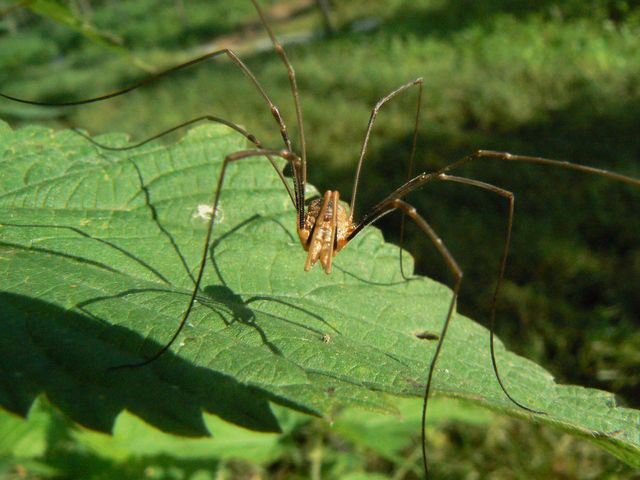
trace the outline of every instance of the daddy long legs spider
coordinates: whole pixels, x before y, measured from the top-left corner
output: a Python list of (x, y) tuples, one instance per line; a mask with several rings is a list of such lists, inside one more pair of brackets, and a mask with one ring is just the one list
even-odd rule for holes
[[(244, 159), (259, 156), (266, 156), (272, 163), (287, 190), (296, 210), (296, 226), (302, 246), (308, 252), (304, 268), (308, 271), (318, 260), (325, 272), (330, 273), (334, 256), (366, 227), (391, 212), (399, 211), (412, 220), (438, 251), (454, 278), (454, 288), (451, 301), (430, 367), (426, 383), (423, 422), (426, 415), (427, 405), (433, 372), (451, 320), (462, 279), (462, 271), (437, 234), (420, 214), (403, 197), (431, 182), (453, 182), (481, 189), (506, 199), (509, 206), (507, 233), (498, 280), (491, 309), (493, 318), (495, 314), (495, 303), (504, 273), (509, 244), (513, 213), (513, 195), (505, 189), (475, 180), (451, 175), (450, 173), (466, 164), (492, 159), (501, 161), (540, 164), (593, 174), (638, 186), (640, 182), (635, 179), (603, 170), (577, 164), (542, 158), (482, 150), (433, 172), (416, 176), (395, 190), (361, 217), (355, 221), (356, 192), (373, 125), (380, 109), (396, 96), (413, 89), (419, 91), (414, 128), (412, 153), (408, 163), (412, 166), (419, 123), (423, 81), (419, 78), (403, 84), (380, 100), (372, 111), (357, 165), (351, 204), (348, 210), (339, 204), (339, 193), (333, 190), (327, 191), (321, 199), (314, 200), (305, 211), (305, 197), (307, 156), (301, 105), (294, 71), (283, 48), (273, 34), (258, 5), (254, 2), (276, 51), (287, 68), (295, 105), (299, 136), (297, 149), (293, 148), (293, 143), (278, 109), (256, 78), (237, 55), (229, 50), (217, 51), (176, 67), (126, 89), (87, 100), (67, 102), (68, 106), (99, 101), (123, 94), (175, 71), (217, 56), (226, 55), (237, 65), (253, 84), (267, 104), (281, 132), (284, 149), (266, 149), (252, 134), (230, 121), (212, 116), (202, 119), (224, 124), (245, 136), (256, 147), (227, 156), (216, 187), (212, 209), (215, 213), (224, 185), (226, 166)], [(215, 214), (210, 221), (200, 265), (196, 277), (196, 285), (179, 327), (168, 343), (152, 357), (138, 364), (127, 366), (140, 366), (154, 361), (170, 348), (187, 322), (198, 293), (216, 220)], [(511, 396), (500, 378), (493, 349), (493, 328), (491, 328), (491, 350), (493, 367), (500, 386), (512, 401), (524, 409), (530, 408)], [(273, 161), (277, 156), (289, 162), (293, 178), (293, 189), (282, 172)], [(43, 103), (27, 101), (3, 94), (10, 100), (46, 105)], [(180, 128), (195, 121), (190, 121), (175, 128)]]

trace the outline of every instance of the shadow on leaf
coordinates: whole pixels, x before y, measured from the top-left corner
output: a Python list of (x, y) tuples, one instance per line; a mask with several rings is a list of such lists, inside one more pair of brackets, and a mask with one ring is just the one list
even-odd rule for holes
[(0, 344), (2, 348), (0, 405), (6, 409), (25, 416), (34, 400), (40, 393), (45, 393), (49, 400), (75, 421), (91, 429), (110, 432), (116, 417), (125, 408), (163, 431), (188, 436), (209, 435), (202, 418), (203, 410), (236, 424), (253, 430), (277, 432), (281, 430), (270, 408), (268, 395), (258, 389), (243, 385), (227, 376), (197, 367), (168, 352), (162, 360), (148, 367), (118, 372), (107, 372), (108, 367), (122, 362), (121, 345), (140, 344), (139, 335), (121, 327), (109, 326), (90, 317), (63, 309), (49, 303), (19, 295), (1, 293), (0, 301), (4, 307), (3, 337)]

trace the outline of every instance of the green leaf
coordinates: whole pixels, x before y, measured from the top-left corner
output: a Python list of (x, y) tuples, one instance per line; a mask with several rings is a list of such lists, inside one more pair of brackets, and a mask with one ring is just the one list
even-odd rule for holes
[[(208, 429), (216, 433), (213, 438), (187, 438), (161, 432), (124, 410), (117, 416), (112, 434), (108, 435), (76, 426), (48, 402), (46, 398), (38, 397), (34, 402), (25, 420), (0, 410), (0, 472), (4, 462), (8, 465), (18, 464), (27, 471), (48, 477), (83, 478), (128, 478), (137, 479), (147, 475), (150, 470), (157, 470), (168, 464), (176, 471), (193, 471), (195, 465), (216, 471), (216, 463), (227, 460), (244, 460), (259, 464), (271, 464), (285, 454), (288, 447), (281, 434), (250, 431), (225, 422), (212, 415), (204, 414), (204, 419)], [(286, 435), (291, 435), (300, 424), (309, 422), (310, 417), (279, 406), (276, 413)]]
[(264, 464), (275, 461), (285, 451), (279, 440), (280, 435), (274, 433), (256, 432), (244, 429), (225, 422), (214, 416), (205, 414), (205, 422), (208, 429), (214, 433), (214, 438), (185, 438), (160, 432), (127, 412), (123, 412), (117, 418), (112, 436), (83, 429), (74, 432), (74, 438), (77, 442), (97, 456), (122, 462), (131, 457), (145, 458), (169, 456), (179, 460), (201, 459), (242, 459), (260, 464)]
[[(404, 281), (398, 269), (398, 247), (385, 243), (377, 229), (369, 228), (340, 253), (329, 276), (317, 268), (306, 274), (302, 268), (305, 256), (295, 233), (295, 213), (287, 194), (266, 159), (256, 158), (235, 162), (229, 167), (199, 300), (189, 322), (173, 348), (159, 360), (143, 368), (107, 371), (108, 367), (141, 360), (154, 354), (171, 336), (186, 305), (200, 259), (207, 222), (206, 214), (224, 155), (245, 147), (243, 138), (212, 126), (191, 130), (182, 141), (167, 147), (155, 144), (124, 152), (103, 151), (72, 132), (31, 127), (15, 132), (2, 123), (0, 130), (0, 270), (3, 280), (0, 352), (0, 406), (24, 416), (35, 398), (44, 391), (50, 401), (77, 422), (97, 430), (111, 432), (117, 417), (124, 408), (163, 431), (196, 436), (210, 433), (202, 411), (244, 427), (260, 431), (278, 431), (280, 424), (270, 408), (270, 401), (331, 419), (339, 408), (347, 405), (395, 413), (393, 395), (420, 397), (436, 342), (415, 337), (416, 332), (439, 332), (452, 294), (447, 287), (425, 278)], [(435, 376), (435, 393), (464, 399), (499, 412), (550, 425), (593, 441), (632, 465), (640, 466), (640, 411), (617, 407), (611, 394), (581, 387), (556, 385), (551, 375), (540, 367), (497, 346), (498, 362), (511, 393), (520, 401), (547, 414), (533, 416), (510, 403), (499, 388), (491, 368), (486, 329), (458, 314), (452, 323)], [(123, 135), (108, 135), (98, 140), (111, 145), (126, 145)]]
[(36, 401), (28, 416), (29, 421), (0, 410), (0, 458), (4, 457), (13, 456), (22, 459), (42, 456), (46, 453), (47, 443), (47, 431), (50, 426), (51, 420), (42, 410), (37, 407), (39, 402)]

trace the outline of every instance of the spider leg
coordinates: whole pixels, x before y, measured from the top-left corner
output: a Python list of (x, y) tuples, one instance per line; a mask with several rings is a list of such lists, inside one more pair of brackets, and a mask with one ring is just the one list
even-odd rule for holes
[(326, 261), (327, 265), (324, 269), (327, 274), (331, 273), (332, 264), (332, 260), (334, 256), (337, 252), (337, 223), (339, 200), (339, 193), (337, 190), (332, 192), (332, 208), (331, 231), (330, 235), (331, 243), (331, 247)]
[[(419, 125), (424, 79), (420, 77), (404, 84), (394, 90), (378, 101), (372, 110), (357, 164), (350, 206), (350, 212), (351, 218), (353, 218), (355, 206), (355, 202), (361, 170), (374, 122), (382, 106), (396, 96), (413, 86), (418, 85), (418, 90), (417, 105), (412, 140), (412, 145), (409, 164), (407, 172), (407, 181), (411, 178), (413, 171)], [(402, 215), (400, 231), (399, 256), (400, 269), (402, 277), (408, 279), (404, 272), (402, 258), (405, 220), (404, 212)]]
[[(348, 239), (349, 240), (355, 236), (365, 227), (393, 210), (389, 207), (406, 195), (433, 180), (451, 181), (463, 183), (485, 189), (504, 196), (507, 192), (492, 185), (465, 178), (448, 176), (447, 173), (468, 163), (482, 159), (499, 159), (505, 161), (509, 161), (551, 166), (599, 176), (631, 185), (640, 188), (640, 179), (597, 168), (575, 163), (531, 156), (515, 155), (505, 152), (479, 150), (475, 153), (443, 167), (435, 172), (420, 174), (403, 184), (371, 209), (354, 229)], [(534, 413), (545, 414), (531, 409), (517, 402), (506, 390), (499, 375), (495, 358), (493, 327), (495, 322), (495, 312), (497, 297), (504, 275), (510, 237), (513, 213), (513, 204), (510, 200), (510, 209), (506, 240), (497, 284), (492, 303), (490, 343), (493, 368), (499, 383), (503, 391), (512, 402), (524, 409)], [(422, 416), (426, 415), (426, 397)], [(439, 347), (443, 339), (442, 334), (439, 341)], [(449, 316), (444, 324), (448, 326)], [(435, 368), (432, 362), (430, 369)], [(434, 354), (434, 363), (437, 358)], [(426, 456), (425, 461), (425, 472), (426, 470)], [(453, 294), (457, 295), (455, 289)], [(404, 211), (408, 215), (408, 210)]]
[(479, 150), (460, 160), (442, 168), (436, 173), (446, 173), (453, 169), (458, 168), (468, 163), (482, 159), (500, 159), (500, 160), (551, 166), (580, 172), (600, 176), (632, 185), (640, 187), (640, 179), (610, 171), (573, 162), (556, 160), (540, 157), (511, 154), (507, 152), (484, 150)]
[[(112, 147), (101, 143), (76, 128), (72, 128), (77, 134), (83, 137), (88, 141), (102, 149), (110, 151), (126, 151), (135, 149), (148, 143), (185, 127), (204, 121), (222, 124), (234, 130), (242, 135), (258, 148), (263, 148), (262, 143), (252, 134), (242, 127), (232, 122), (222, 118), (210, 115), (204, 115), (181, 123), (139, 142), (135, 144), (123, 147)], [(304, 200), (299, 197), (299, 193), (303, 190), (299, 181), (299, 174), (294, 174), (294, 190), (292, 191), (290, 186), (281, 170), (270, 155), (265, 155), (275, 170), (286, 189), (295, 207)]]
[(494, 337), (497, 301), (500, 289), (502, 285), (508, 257), (512, 233), (515, 199), (515, 195), (511, 192), (494, 185), (468, 178), (445, 175), (444, 174), (433, 178), (436, 180), (453, 182), (471, 186), (485, 190), (499, 195), (507, 199), (509, 206), (505, 239), (497, 280), (493, 294), (491, 303), (490, 326), (490, 352), (493, 370), (496, 378), (503, 392), (512, 403), (525, 410), (535, 414), (545, 414), (545, 412), (539, 411), (526, 406), (515, 399), (507, 390), (499, 373), (495, 353), (495, 346)]
[(379, 100), (373, 108), (371, 112), (370, 117), (357, 164), (350, 206), (350, 214), (352, 219), (355, 211), (355, 204), (360, 175), (367, 147), (369, 142), (372, 129), (377, 116), (380, 110), (385, 104), (398, 95), (411, 87), (417, 85), (418, 87), (418, 97), (412, 144), (412, 147), (408, 172), (408, 178), (412, 174), (419, 123), (423, 85), (424, 80), (420, 77), (400, 86)]
[(39, 106), (61, 107), (76, 106), (94, 103), (117, 97), (159, 80), (172, 74), (221, 55), (226, 55), (242, 72), (251, 82), (268, 105), (273, 116), (279, 126), (281, 135), (287, 149), (291, 151), (292, 147), (284, 122), (278, 108), (272, 101), (256, 77), (232, 49), (224, 48), (206, 54), (186, 62), (157, 73), (127, 87), (114, 91), (110, 93), (86, 99), (64, 102), (43, 102), (25, 99), (2, 93), (0, 93), (0, 97), (20, 103)]
[(388, 199), (395, 198), (401, 198), (435, 177), (448, 173), (467, 164), (483, 159), (497, 159), (505, 161), (536, 164), (549, 166), (591, 174), (607, 178), (634, 186), (640, 187), (640, 179), (607, 170), (571, 162), (550, 159), (542, 157), (538, 157), (512, 154), (505, 152), (482, 150), (478, 150), (472, 154), (430, 173), (423, 173), (416, 176), (395, 190), (387, 197), (381, 203)]
[[(507, 199), (509, 203), (509, 207), (505, 240), (499, 270), (498, 277), (491, 304), (490, 335), (490, 347), (492, 366), (497, 380), (502, 390), (509, 400), (519, 407), (532, 413), (541, 414), (545, 413), (526, 406), (514, 398), (508, 391), (499, 373), (495, 353), (495, 347), (494, 336), (497, 300), (504, 277), (511, 239), (513, 221), (515, 198), (512, 192), (506, 190), (490, 184), (471, 179), (440, 174), (436, 176), (430, 176), (428, 180), (449, 181), (464, 184), (480, 188), (499, 195)], [(395, 199), (391, 198), (384, 201), (377, 205), (354, 230), (354, 236), (365, 226), (374, 222), (382, 216), (388, 213), (388, 204)], [(406, 190), (405, 194), (410, 193)], [(419, 188), (414, 186), (413, 189)]]
[[(287, 70), (290, 85), (295, 107), (297, 123), (299, 134), (301, 157), (301, 168), (302, 184), (305, 185), (307, 177), (307, 160), (306, 143), (304, 131), (304, 125), (300, 100), (295, 71), (282, 45), (275, 36), (265, 17), (264, 13), (257, 0), (251, 0), (260, 18), (261, 23), (267, 32), (276, 52), (284, 64)], [(292, 150), (290, 142), (287, 145), (288, 151)]]
[[(101, 143), (76, 128), (71, 129), (76, 133), (88, 141), (101, 149), (111, 151), (126, 151), (135, 149), (157, 139), (187, 126), (203, 121), (208, 121), (222, 124), (234, 130), (242, 135), (259, 148), (263, 148), (261, 142), (253, 135), (240, 126), (234, 123), (219, 117), (209, 115), (205, 115), (187, 121), (170, 128), (152, 136), (135, 144), (122, 147), (112, 147)], [(299, 201), (298, 194), (300, 190), (300, 186), (298, 182), (298, 176), (294, 176), (294, 190), (292, 190), (283, 173), (270, 155), (265, 155), (278, 175), (281, 181), (285, 187), (295, 208)], [(179, 251), (179, 249), (172, 237), (157, 220), (155, 209), (151, 206), (148, 191), (143, 188), (147, 203), (151, 208), (158, 227), (169, 240), (172, 244), (191, 280), (195, 283), (195, 279), (190, 271), (186, 261)], [(131, 158), (130, 162), (137, 172), (141, 185), (143, 185), (143, 181), (142, 174), (138, 166)]]
[[(251, 82), (268, 105), (271, 113), (279, 127), (281, 135), (287, 150), (292, 151), (292, 145), (286, 126), (278, 108), (270, 98), (257, 78), (233, 50), (226, 48), (211, 52), (153, 75), (122, 89), (106, 94), (86, 99), (66, 102), (43, 102), (20, 98), (0, 92), (0, 97), (20, 103), (39, 106), (62, 107), (83, 105), (107, 100), (127, 93), (159, 80), (174, 73), (224, 54), (234, 63)], [(306, 177), (306, 151), (303, 155), (302, 169), (293, 170), (295, 193), (292, 193), (283, 173), (278, 169), (273, 161), (269, 159), (286, 187), (291, 198), (298, 208), (304, 201)], [(207, 120), (224, 124), (241, 133), (259, 148), (263, 148), (255, 137), (233, 123), (217, 117), (209, 116), (203, 116), (183, 123), (151, 137), (135, 146), (139, 146), (185, 126), (187, 126), (202, 120)], [(280, 45), (280, 49), (276, 48), (278, 52), (282, 51), (283, 58), (291, 71), (290, 76), (293, 75), (293, 81), (294, 97), (296, 104), (299, 127), (301, 128), (301, 116), (295, 76), (284, 51)], [(254, 2), (264, 25), (275, 43), (279, 46), (258, 5)], [(304, 136), (301, 129), (302, 142), (304, 145)], [(101, 147), (97, 142), (92, 141)]]
[(314, 227), (310, 238), (308, 242), (309, 246), (309, 253), (305, 262), (304, 269), (305, 271), (309, 271), (313, 265), (321, 255), (322, 242), (320, 237), (322, 234), (321, 228), (331, 197), (331, 192), (327, 190), (323, 196), (322, 204)]
[(431, 241), (436, 248), (454, 277), (455, 284), (453, 288), (453, 292), (446, 316), (429, 368), (426, 386), (424, 391), (422, 415), (421, 434), (423, 465), (426, 478), (428, 474), (428, 467), (426, 447), (426, 418), (429, 396), (436, 364), (439, 356), (453, 315), (463, 276), (463, 273), (456, 261), (441, 239), (433, 229), (412, 205), (399, 198), (389, 198), (377, 205), (373, 215), (367, 215), (356, 227), (353, 233), (349, 236), (349, 240), (355, 237), (364, 227), (373, 223), (382, 217), (395, 210), (399, 210), (405, 215), (412, 219)]
[[(158, 359), (161, 356), (171, 347), (186, 324), (194, 305), (204, 273), (208, 251), (211, 240), (222, 187), (228, 165), (236, 161), (252, 157), (268, 156), (280, 157), (290, 162), (295, 170), (299, 168), (300, 159), (294, 153), (284, 150), (283, 151), (264, 149), (253, 149), (231, 153), (224, 158), (220, 174), (218, 178), (214, 199), (212, 203), (212, 213), (208, 223), (205, 239), (203, 251), (194, 287), (186, 309), (176, 330), (168, 342), (152, 356), (141, 362), (120, 365), (108, 368), (111, 371), (126, 368), (135, 368), (147, 365)], [(296, 215), (300, 215), (299, 210)]]
[(531, 413), (544, 414), (545, 412), (537, 411), (527, 407), (513, 398), (506, 389), (498, 370), (495, 354), (495, 326), (497, 302), (500, 288), (504, 278), (512, 227), (514, 206), (514, 199), (512, 194), (492, 185), (465, 178), (449, 176), (443, 173), (463, 166), (468, 163), (485, 158), (491, 158), (518, 162), (552, 166), (600, 176), (635, 186), (640, 187), (640, 179), (635, 178), (602, 169), (574, 163), (544, 158), (510, 154), (505, 152), (478, 150), (473, 154), (442, 168), (435, 173), (434, 179), (462, 183), (483, 188), (503, 196), (507, 193), (511, 194), (509, 201), (509, 214), (507, 228), (507, 234), (497, 281), (492, 300), (490, 318), (490, 344), (491, 360), (495, 375), (505, 395), (515, 404)]
[[(452, 177), (445, 174), (469, 163), (484, 159), (497, 159), (506, 161), (535, 164), (556, 167), (588, 174), (599, 176), (640, 188), (640, 179), (620, 174), (606, 170), (566, 161), (562, 161), (539, 157), (511, 154), (506, 152), (479, 150), (432, 173), (423, 173), (410, 180), (390, 194), (387, 198), (371, 209), (367, 217), (376, 216), (381, 206), (391, 199), (401, 198), (416, 189), (433, 180), (448, 180), (463, 183), (460, 177)], [(506, 261), (507, 250), (504, 251), (501, 265), (498, 282), (491, 308), (491, 327), (490, 344), (494, 371), (502, 389), (509, 399), (526, 410), (536, 413), (541, 413), (526, 407), (514, 400), (504, 387), (498, 372), (494, 352), (494, 337), (493, 333), (495, 320), (495, 311), (498, 291), (502, 282)], [(466, 183), (480, 186), (477, 182), (467, 179)], [(509, 226), (510, 231), (512, 219), (512, 213), (510, 213)], [(487, 189), (498, 188), (485, 184)]]

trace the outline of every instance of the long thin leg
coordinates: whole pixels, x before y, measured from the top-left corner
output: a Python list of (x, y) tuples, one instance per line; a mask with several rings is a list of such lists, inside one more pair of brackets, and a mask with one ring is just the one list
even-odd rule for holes
[(109, 370), (115, 370), (125, 368), (134, 368), (144, 366), (156, 360), (166, 352), (171, 347), (186, 324), (194, 305), (204, 273), (208, 251), (214, 227), (216, 214), (227, 167), (230, 163), (243, 159), (251, 157), (267, 156), (268, 155), (280, 157), (292, 163), (295, 169), (299, 167), (299, 158), (293, 152), (264, 149), (253, 149), (236, 152), (226, 156), (224, 160), (218, 180), (215, 195), (212, 204), (212, 213), (208, 223), (207, 232), (205, 238), (203, 251), (195, 283), (188, 305), (176, 330), (168, 342), (152, 356), (141, 362), (136, 363), (119, 365), (109, 368)]
[(332, 247), (327, 259), (327, 266), (324, 271), (328, 274), (332, 273), (331, 272), (332, 264), (332, 260), (335, 253), (333, 246), (337, 244), (337, 222), (339, 199), (339, 193), (337, 190), (332, 192), (332, 209), (331, 230), (330, 235), (331, 243)]
[(357, 231), (348, 238), (351, 239), (366, 226), (371, 224), (385, 215), (395, 210), (401, 210), (405, 215), (409, 216), (428, 237), (441, 255), (455, 279), (452, 298), (448, 310), (429, 368), (427, 381), (424, 393), (422, 414), (421, 435), (423, 463), (426, 478), (428, 474), (428, 465), (426, 447), (426, 417), (430, 390), (437, 361), (453, 315), (463, 276), (463, 272), (441, 239), (432, 228), (416, 210), (412, 205), (398, 198), (393, 198), (385, 201), (384, 205), (380, 203), (378, 215), (369, 217), (366, 224), (361, 222)]
[[(513, 193), (496, 186), (472, 179), (441, 174), (430, 178), (433, 180), (448, 181), (468, 185), (488, 191), (499, 195), (508, 200), (509, 207), (505, 240), (501, 258), (497, 282), (492, 297), (491, 308), (490, 331), (490, 347), (492, 366), (497, 380), (502, 390), (509, 400), (519, 407), (532, 413), (540, 414), (544, 414), (544, 412), (532, 409), (517, 401), (507, 390), (503, 382), (499, 373), (495, 356), (494, 339), (495, 321), (497, 300), (504, 276), (511, 239), (515, 200)], [(388, 204), (394, 200), (388, 200), (385, 205), (381, 202), (376, 216), (362, 222), (356, 228), (358, 232), (365, 226), (374, 222), (382, 216), (388, 213)], [(423, 426), (427, 420), (423, 417)], [(426, 408), (422, 413), (426, 415)]]
[[(234, 130), (242, 135), (251, 142), (258, 148), (262, 148), (262, 144), (257, 138), (242, 127), (225, 119), (219, 117), (208, 115), (204, 115), (184, 122), (152, 136), (135, 144), (122, 147), (112, 147), (99, 142), (75, 128), (73, 130), (88, 141), (102, 149), (112, 151), (126, 151), (135, 149), (157, 139), (187, 126), (192, 125), (201, 121), (208, 121), (222, 124)], [(282, 171), (278, 166), (270, 155), (265, 155), (278, 175), (281, 181), (285, 187), (296, 210), (298, 212), (297, 206), (303, 203), (298, 194), (301, 190), (299, 182), (299, 175), (294, 175), (293, 179), (294, 185), (293, 192)], [(191, 279), (196, 283), (182, 255), (178, 252), (182, 262), (186, 269)], [(157, 222), (160, 229), (167, 235), (177, 251), (177, 246), (159, 222)], [(137, 165), (133, 161), (132, 163), (137, 172), (142, 183), (142, 175)], [(154, 218), (156, 218), (155, 209), (151, 207), (154, 213)], [(150, 201), (146, 202), (151, 206)]]
[[(406, 181), (408, 181), (412, 178), (415, 160), (418, 132), (421, 109), (423, 84), (421, 82), (418, 95), (416, 113), (415, 117), (411, 151), (409, 164), (407, 170), (407, 174)], [(404, 249), (403, 247), (404, 241), (405, 219), (405, 215), (403, 212), (400, 224), (399, 247), (399, 265), (401, 276), (406, 280), (408, 280), (408, 276), (404, 273), (403, 256)]]
[[(350, 215), (352, 219), (354, 215), (356, 197), (361, 170), (374, 122), (382, 106), (396, 96), (414, 85), (418, 85), (418, 93), (416, 113), (415, 117), (410, 158), (407, 174), (407, 182), (413, 174), (413, 168), (415, 156), (423, 90), (423, 78), (420, 77), (402, 85), (378, 101), (372, 110), (358, 160), (353, 187), (350, 208)], [(404, 212), (401, 219), (399, 261), (401, 274), (403, 278), (407, 278), (404, 272), (402, 259), (405, 219)]]
[(446, 173), (453, 169), (458, 168), (467, 163), (484, 158), (491, 158), (509, 161), (552, 166), (605, 177), (617, 181), (637, 186), (640, 186), (640, 179), (593, 167), (567, 161), (561, 161), (539, 157), (520, 155), (516, 155), (504, 152), (485, 150), (478, 150), (473, 154), (464, 158), (459, 161), (442, 168), (438, 173)]
[[(444, 180), (452, 178), (445, 174), (472, 162), (482, 159), (496, 159), (507, 161), (536, 164), (561, 168), (599, 176), (631, 185), (635, 187), (640, 187), (640, 179), (597, 168), (570, 162), (530, 156), (516, 155), (505, 152), (479, 150), (472, 154), (448, 165), (432, 173), (425, 173), (418, 175), (401, 186), (380, 203), (372, 208), (360, 224), (368, 224), (375, 220), (369, 219), (378, 217), (388, 201), (394, 198), (401, 198), (432, 180)], [(493, 328), (495, 321), (495, 314), (497, 291), (495, 291), (492, 304), (490, 346), (494, 370), (501, 387), (508, 398), (521, 407), (535, 413), (541, 413), (526, 407), (514, 400), (506, 390), (498, 373), (494, 352), (495, 352)], [(502, 282), (506, 261), (501, 264), (498, 288)], [(361, 229), (358, 225), (351, 235), (355, 235)]]
[[(605, 170), (565, 161), (561, 161), (538, 157), (515, 155), (503, 152), (479, 150), (473, 154), (446, 166), (432, 173), (423, 173), (408, 181), (371, 209), (354, 229), (348, 240), (352, 239), (366, 226), (374, 222), (389, 212), (389, 205), (393, 202), (431, 181), (436, 180), (455, 181), (481, 187), (482, 182), (478, 182), (474, 180), (448, 176), (446, 173), (473, 161), (485, 158), (490, 158), (558, 167), (600, 176), (625, 183), (640, 188), (640, 179), (615, 173)], [(513, 214), (513, 203), (511, 203), (509, 217), (506, 242), (500, 269), (498, 282), (494, 291), (492, 303), (490, 343), (492, 363), (496, 377), (503, 391), (511, 401), (523, 408), (534, 413), (544, 413), (533, 410), (517, 402), (506, 390), (499, 375), (495, 359), (494, 336), (495, 312), (497, 297), (504, 275)], [(499, 188), (485, 184), (488, 189), (497, 193), (494, 189)], [(427, 412), (425, 407), (423, 414)]]
[[(423, 173), (413, 178), (398, 188), (382, 201), (379, 205), (388, 199), (395, 198), (401, 198), (438, 176), (448, 173), (469, 163), (483, 159), (499, 159), (499, 160), (550, 166), (561, 168), (604, 177), (615, 181), (619, 181), (633, 186), (640, 187), (640, 179), (620, 174), (606, 170), (566, 161), (561, 161), (539, 157), (509, 154), (508, 152), (503, 152), (484, 150), (479, 150), (432, 173)], [(375, 206), (371, 211), (375, 210)]]
[[(289, 80), (293, 97), (296, 113), (297, 124), (299, 135), (302, 169), (302, 183), (306, 186), (307, 172), (307, 160), (306, 143), (304, 131), (304, 125), (300, 100), (295, 71), (287, 55), (285, 50), (274, 34), (267, 21), (262, 9), (256, 0), (251, 0), (257, 11), (261, 21), (270, 38), (276, 52), (283, 62), (287, 70)], [(291, 152), (292, 148), (289, 142), (288, 148)]]
[(499, 195), (508, 200), (509, 207), (505, 240), (497, 279), (491, 302), (490, 325), (490, 355), (495, 376), (503, 392), (512, 403), (525, 410), (537, 414), (545, 414), (545, 412), (539, 411), (526, 406), (517, 400), (509, 393), (504, 384), (499, 373), (495, 356), (494, 337), (496, 315), (497, 301), (504, 278), (511, 240), (515, 202), (515, 198), (513, 193), (509, 191), (487, 183), (468, 178), (445, 175), (441, 175), (435, 178), (442, 181), (448, 181), (476, 187)]
[[(102, 149), (112, 151), (126, 151), (135, 149), (148, 143), (185, 127), (204, 121), (223, 124), (241, 134), (258, 148), (263, 148), (262, 144), (257, 138), (242, 127), (234, 123), (222, 118), (210, 115), (204, 115), (184, 122), (154, 135), (146, 139), (135, 144), (122, 147), (112, 147), (99, 142), (75, 128), (73, 130), (90, 142)], [(266, 157), (274, 168), (287, 191), (293, 203), (296, 208), (304, 200), (299, 198), (298, 193), (301, 189), (299, 182), (299, 175), (294, 175), (294, 191), (292, 191), (290, 186), (286, 179), (282, 170), (276, 164), (271, 156), (266, 155)]]
[[(119, 96), (154, 82), (174, 73), (223, 54), (227, 55), (253, 84), (268, 105), (271, 113), (279, 126), (281, 135), (287, 150), (292, 152), (292, 145), (286, 126), (278, 108), (272, 101), (256, 77), (238, 56), (231, 49), (221, 49), (168, 69), (125, 88), (103, 95), (87, 99), (68, 102), (53, 103), (34, 101), (0, 93), (0, 97), (10, 100), (31, 105), (60, 107), (84, 105), (105, 100)], [(292, 194), (288, 185), (284, 179), (284, 174), (278, 171), (279, 176), (285, 185), (299, 212), (304, 209), (304, 203), (306, 179), (306, 153), (303, 148), (301, 167), (293, 170), (295, 194)], [(281, 45), (276, 40), (266, 21), (258, 4), (254, 2), (263, 23), (269, 33), (276, 48), (288, 67), (296, 104), (296, 110), (301, 136), (301, 141), (304, 146), (304, 134), (302, 128), (302, 118), (294, 72)], [(139, 146), (159, 137), (205, 118), (222, 123), (241, 133), (259, 148), (262, 148), (256, 138), (237, 125), (220, 118), (211, 116), (207, 116), (185, 122), (179, 125), (137, 144)], [(299, 226), (302, 227), (303, 215), (299, 215)]]
[(76, 106), (94, 103), (116, 97), (122, 95), (159, 80), (176, 72), (221, 55), (227, 55), (230, 59), (243, 73), (253, 84), (268, 105), (273, 116), (279, 126), (281, 135), (287, 149), (291, 152), (292, 146), (284, 121), (277, 107), (272, 101), (256, 77), (238, 56), (231, 50), (226, 48), (208, 53), (192, 60), (170, 68), (159, 73), (146, 78), (134, 84), (119, 90), (110, 93), (87, 99), (65, 102), (42, 102), (25, 99), (2, 93), (0, 93), (0, 97), (17, 102), (31, 105), (42, 106), (57, 106), (61, 107)]
[(419, 87), (417, 109), (412, 144), (412, 149), (410, 158), (409, 175), (412, 173), (419, 122), (423, 84), (423, 78), (417, 78), (397, 88), (378, 101), (372, 110), (358, 160), (353, 187), (350, 206), (350, 214), (352, 219), (354, 217), (357, 192), (361, 170), (373, 126), (380, 109), (389, 101), (404, 91), (413, 86), (417, 85)]
[[(304, 267), (304, 271), (309, 271), (315, 262), (321, 254), (322, 250), (321, 249), (322, 242), (320, 238), (322, 234), (321, 224), (326, 214), (331, 198), (331, 191), (326, 191), (323, 198), (320, 210), (318, 214), (315, 226), (313, 229), (311, 236), (308, 242), (310, 254), (307, 257)], [(315, 251), (318, 251), (318, 256), (313, 255), (310, 253)], [(332, 210), (337, 210), (335, 204)]]
[[(640, 179), (626, 176), (605, 170), (569, 162), (529, 156), (514, 155), (504, 152), (488, 151), (480, 150), (471, 155), (444, 167), (437, 172), (446, 172), (482, 158), (495, 158), (507, 161), (514, 161), (558, 167), (596, 175), (640, 187)], [(515, 404), (524, 409), (533, 413), (544, 414), (545, 412), (537, 411), (525, 406), (513, 398), (507, 390), (499, 373), (495, 355), (495, 327), (497, 300), (504, 277), (509, 246), (513, 219), (514, 200), (512, 195), (510, 201), (507, 235), (498, 277), (491, 304), (490, 331), (490, 345), (491, 359), (494, 373), (504, 394)], [(485, 184), (481, 187), (481, 183), (474, 180), (451, 176), (441, 173), (434, 178), (478, 186), (502, 195), (495, 186)]]
[[(362, 220), (361, 223), (367, 223), (369, 217), (378, 215), (380, 207), (392, 198), (401, 198), (425, 184), (469, 163), (483, 159), (496, 159), (515, 162), (536, 164), (561, 168), (599, 176), (631, 185), (640, 188), (640, 179), (620, 174), (606, 170), (566, 161), (562, 161), (539, 157), (511, 154), (507, 152), (484, 150), (478, 150), (472, 154), (430, 173), (423, 173), (418, 175), (399, 187), (378, 204), (372, 208)], [(354, 234), (358, 231), (357, 227)]]

